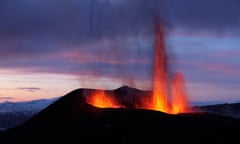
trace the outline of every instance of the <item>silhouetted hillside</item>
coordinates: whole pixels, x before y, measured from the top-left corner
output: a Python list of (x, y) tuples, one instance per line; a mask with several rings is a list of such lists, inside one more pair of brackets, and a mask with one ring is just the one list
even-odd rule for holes
[[(179, 143), (186, 144), (199, 143), (224, 143), (239, 142), (238, 134), (234, 131), (240, 131), (240, 120), (215, 114), (205, 113), (189, 113), (174, 115), (163, 113), (158, 111), (138, 109), (112, 108), (97, 108), (85, 102), (85, 94), (94, 90), (92, 89), (77, 89), (67, 94), (43, 110), (20, 126), (8, 130), (4, 132), (0, 133), (0, 143), (8, 144), (21, 143), (47, 143), (52, 142), (56, 143), (60, 142), (75, 143), (140, 143)], [(127, 101), (127, 95), (131, 95), (133, 97), (142, 91), (128, 87), (122, 87), (118, 89), (105, 91), (111, 93), (112, 93), (117, 97), (123, 97)]]
[(222, 104), (219, 104), (209, 105), (197, 107), (201, 110), (207, 112), (221, 115), (228, 116), (240, 119), (240, 103), (226, 103)]

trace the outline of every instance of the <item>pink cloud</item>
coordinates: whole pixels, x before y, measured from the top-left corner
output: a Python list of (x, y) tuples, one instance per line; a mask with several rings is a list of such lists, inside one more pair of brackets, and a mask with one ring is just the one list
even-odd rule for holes
[(117, 57), (109, 56), (109, 54), (104, 54), (99, 56), (98, 54), (87, 52), (82, 52), (72, 51), (70, 52), (66, 52), (62, 53), (62, 55), (63, 57), (68, 59), (68, 60), (79, 63), (91, 63), (96, 62), (110, 64), (125, 64), (132, 63), (147, 64), (151, 64), (151, 62), (143, 59), (131, 58), (123, 58)]
[(181, 61), (179, 62), (183, 65), (188, 66), (198, 69), (199, 69), (203, 71), (208, 71), (213, 72), (217, 74), (223, 74), (227, 76), (228, 77), (233, 77), (240, 76), (240, 68), (238, 64), (228, 63), (212, 62), (208, 61), (210, 62), (198, 61)]
[(228, 58), (236, 57), (240, 57), (240, 51), (223, 51), (225, 52), (220, 52), (212, 53), (211, 56), (214, 57), (219, 58), (223, 58), (230, 57)]

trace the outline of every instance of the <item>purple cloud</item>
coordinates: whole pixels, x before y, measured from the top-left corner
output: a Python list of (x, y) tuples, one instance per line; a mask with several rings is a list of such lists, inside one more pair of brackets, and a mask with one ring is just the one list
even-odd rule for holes
[(191, 1), (193, 0), (171, 0), (171, 1), (168, 5), (168, 11), (170, 16), (171, 22), (171, 23), (174, 27), (183, 28), (187, 30), (193, 31), (202, 30), (215, 32), (219, 33), (224, 32), (228, 32), (230, 31), (234, 33), (237, 31), (237, 33), (239, 33), (240, 27), (240, 14), (239, 16), (240, 10), (240, 2), (236, 0), (197, 0)]
[(16, 89), (22, 90), (26, 90), (30, 92), (33, 92), (41, 90), (41, 88), (35, 87), (19, 87)]
[[(38, 72), (76, 74), (85, 74), (94, 73), (108, 75), (112, 75), (117, 72), (119, 76), (121, 72), (124, 75), (134, 75), (128, 68), (138, 68), (143, 69), (146, 64), (148, 68), (152, 50), (148, 48), (140, 47), (138, 42), (130, 43), (125, 39), (140, 35), (152, 36), (153, 27), (156, 17), (164, 18), (162, 12), (164, 7), (161, 1), (157, 0), (135, 0), (131, 1), (125, 0), (117, 3), (108, 0), (80, 1), (71, 0), (67, 1), (60, 0), (46, 1), (48, 0), (36, 1), (32, 1), (24, 0), (20, 3), (16, 1), (12, 1), (2, 0), (0, 15), (1, 19), (0, 28), (0, 67), (3, 68), (21, 70), (25, 72)], [(134, 74), (137, 75), (144, 72), (138, 71)]]
[(2, 96), (0, 94), (0, 99), (3, 100), (10, 100), (14, 98), (15, 97)]

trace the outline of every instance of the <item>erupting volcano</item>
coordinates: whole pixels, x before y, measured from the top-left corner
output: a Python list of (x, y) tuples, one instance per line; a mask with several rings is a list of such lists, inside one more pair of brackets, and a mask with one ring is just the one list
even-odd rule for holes
[(189, 111), (189, 108), (184, 90), (184, 78), (182, 74), (178, 72), (171, 74), (168, 70), (167, 55), (165, 50), (163, 32), (159, 24), (156, 30), (155, 49), (153, 67), (153, 79), (152, 81), (153, 89), (149, 91), (145, 91), (127, 86), (123, 86), (113, 90), (92, 89), (84, 88), (77, 89), (67, 94), (22, 124), (0, 133), (0, 143), (8, 144), (27, 143), (33, 143), (32, 139), (42, 143), (60, 143), (64, 142), (69, 143), (96, 143), (96, 142), (105, 144), (120, 143), (124, 144), (143, 143), (160, 143), (164, 142), (171, 143), (188, 144), (197, 143), (234, 143), (239, 140), (238, 134), (236, 137), (234, 132), (240, 130), (240, 123), (239, 119), (213, 114), (193, 111)]
[[(160, 111), (172, 114), (182, 113), (189, 112), (190, 110), (187, 99), (184, 86), (184, 79), (183, 75), (179, 72), (175, 73), (172, 76), (168, 71), (168, 59), (165, 47), (164, 40), (164, 33), (161, 25), (158, 23), (156, 27), (155, 41), (154, 52), (153, 65), (152, 94), (147, 97), (149, 98), (137, 97), (142, 102), (134, 107), (136, 108), (140, 108)], [(124, 105), (119, 103), (117, 99), (112, 96), (108, 96), (101, 91), (98, 91), (87, 97), (87, 101), (88, 103), (97, 107), (109, 107), (113, 108), (122, 107), (127, 107)]]

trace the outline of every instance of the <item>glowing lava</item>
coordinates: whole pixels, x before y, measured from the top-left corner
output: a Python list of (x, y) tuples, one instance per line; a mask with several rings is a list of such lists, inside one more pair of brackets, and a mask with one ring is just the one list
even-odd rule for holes
[(190, 111), (190, 109), (187, 98), (186, 97), (185, 89), (184, 85), (185, 83), (183, 75), (181, 73), (177, 73), (176, 75), (175, 73), (175, 76), (173, 80), (172, 87), (173, 85), (172, 92), (172, 113), (177, 113)]
[[(167, 54), (165, 49), (164, 38), (164, 34), (162, 28), (160, 24), (158, 24), (156, 28), (155, 47), (154, 59), (153, 80), (153, 94), (150, 102), (147, 104), (142, 107), (144, 107), (148, 109), (158, 110), (163, 112), (175, 114), (178, 113), (183, 113), (189, 111), (190, 111), (189, 108), (186, 96), (184, 85), (184, 78), (182, 74), (178, 73), (177, 73), (172, 76), (171, 77), (168, 71), (168, 69)], [(170, 78), (173, 78), (172, 83), (170, 83)]]
[[(183, 113), (191, 111), (187, 101), (184, 84), (185, 84), (183, 75), (178, 72), (171, 75), (168, 71), (168, 60), (164, 42), (164, 36), (163, 29), (159, 23), (156, 28), (155, 43), (155, 47), (153, 65), (153, 72), (152, 87), (153, 85), (152, 95), (149, 96), (148, 99), (142, 97), (138, 97), (141, 103), (134, 107), (137, 108), (155, 110), (163, 112), (172, 114)], [(95, 106), (103, 108), (107, 107), (116, 108), (123, 107), (128, 108), (118, 102), (114, 97), (108, 95), (103, 91), (96, 91), (91, 95), (87, 97), (87, 102)]]
[(168, 100), (168, 75), (167, 71), (168, 67), (167, 60), (167, 56), (164, 45), (164, 37), (163, 32), (160, 26), (157, 26), (156, 30), (155, 49), (153, 65), (153, 89), (153, 94), (152, 98), (151, 103), (148, 104), (148, 108), (150, 105), (150, 109), (158, 110), (164, 112), (170, 112), (170, 108)]
[(97, 107), (102, 108), (106, 108), (108, 107), (115, 108), (124, 107), (119, 104), (118, 103), (117, 99), (115, 99), (109, 95), (108, 95), (104, 92), (106, 91), (100, 90), (98, 91), (93, 92), (90, 96), (88, 96), (86, 100), (87, 100), (87, 103), (89, 103)]

